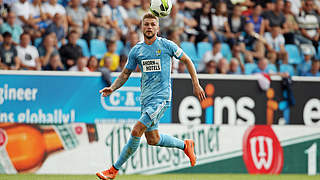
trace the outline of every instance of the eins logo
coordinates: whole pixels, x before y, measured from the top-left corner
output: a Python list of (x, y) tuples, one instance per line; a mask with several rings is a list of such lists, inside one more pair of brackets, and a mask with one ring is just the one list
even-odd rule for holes
[(226, 96), (222, 97), (218, 96), (213, 97), (215, 93), (215, 89), (214, 85), (209, 83), (205, 86), (205, 90), (207, 98), (200, 103), (198, 99), (194, 96), (190, 96), (184, 97), (180, 103), (178, 112), (180, 123), (185, 124), (200, 124), (201, 122), (202, 111), (204, 110), (205, 116), (205, 122), (208, 124), (223, 124), (223, 111), (226, 110), (228, 111), (228, 118), (227, 120), (228, 124), (244, 124), (251, 125), (255, 124), (255, 120), (256, 118), (253, 110), (255, 107), (255, 101), (251, 98), (247, 96), (240, 97), (236, 100), (230, 96)]
[(106, 97), (101, 96), (100, 101), (103, 108), (108, 111), (140, 111), (140, 97), (141, 91), (139, 87), (121, 87), (121, 88), (111, 94), (110, 96)]
[(247, 168), (248, 172), (252, 174), (280, 174), (282, 170), (283, 166), (283, 150), (277, 137), (270, 126), (264, 125), (253, 126), (248, 128), (243, 138), (243, 159)]

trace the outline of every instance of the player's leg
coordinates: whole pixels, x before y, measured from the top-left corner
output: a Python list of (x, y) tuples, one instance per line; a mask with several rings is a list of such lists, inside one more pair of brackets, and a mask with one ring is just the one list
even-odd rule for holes
[(150, 131), (146, 131), (145, 133), (145, 136), (149, 145), (159, 146), (163, 147), (178, 148), (182, 150), (184, 150), (184, 141), (181, 140), (172, 136), (164, 134), (159, 134), (158, 130), (154, 130)]
[(107, 170), (100, 172), (96, 173), (97, 176), (101, 179), (105, 180), (110, 179), (114, 179), (116, 176), (118, 172), (118, 171), (121, 167), (135, 152), (138, 149), (140, 142), (141, 137), (147, 128), (144, 124), (139, 121), (135, 124), (135, 125), (132, 131), (131, 130), (131, 135), (127, 143), (123, 148), (120, 154), (120, 156), (118, 160), (117, 160), (115, 164), (113, 164), (111, 168)]
[[(160, 121), (156, 121), (156, 123), (154, 123), (148, 128), (147, 129), (145, 133), (145, 136), (149, 145), (159, 146), (161, 147), (178, 148), (182, 150), (184, 150), (185, 154), (189, 157), (191, 165), (192, 166), (194, 166), (196, 163), (196, 156), (194, 152), (194, 141), (189, 139), (183, 141), (175, 137), (169, 135), (163, 134), (159, 134), (158, 129), (158, 122)], [(160, 118), (161, 118), (161, 116), (157, 116)]]

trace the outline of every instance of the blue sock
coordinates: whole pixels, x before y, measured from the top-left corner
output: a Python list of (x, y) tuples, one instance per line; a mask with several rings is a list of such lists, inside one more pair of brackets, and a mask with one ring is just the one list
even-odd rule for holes
[(184, 150), (184, 141), (183, 141), (172, 136), (171, 136), (164, 134), (160, 134), (160, 139), (158, 143), (157, 142), (156, 146), (167, 147), (178, 148), (182, 150)]
[(122, 150), (120, 154), (120, 156), (116, 163), (113, 166), (117, 169), (119, 170), (124, 163), (131, 157), (138, 148), (139, 146), (141, 137), (130, 136), (130, 138), (129, 140)]

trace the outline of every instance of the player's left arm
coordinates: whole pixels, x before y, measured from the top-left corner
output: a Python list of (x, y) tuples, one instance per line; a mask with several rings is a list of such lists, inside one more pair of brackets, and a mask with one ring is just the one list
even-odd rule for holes
[(201, 86), (200, 86), (196, 71), (196, 70), (193, 63), (189, 57), (184, 53), (180, 59), (186, 66), (188, 70), (192, 80), (193, 86), (193, 90), (194, 94), (198, 97), (200, 101), (204, 100), (206, 98), (205, 93)]

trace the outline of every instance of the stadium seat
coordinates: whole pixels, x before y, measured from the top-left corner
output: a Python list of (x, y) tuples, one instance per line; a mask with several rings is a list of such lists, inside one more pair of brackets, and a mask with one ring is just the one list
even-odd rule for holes
[(77, 45), (79, 45), (82, 49), (83, 55), (87, 57), (90, 57), (90, 53), (88, 45), (86, 41), (87, 40), (82, 39), (78, 39), (77, 41)]
[(288, 64), (300, 64), (302, 60), (301, 58), (299, 49), (296, 45), (292, 44), (289, 44), (285, 45), (285, 48), (288, 53), (289, 58), (288, 62), (290, 63)]
[(253, 70), (257, 68), (257, 64), (253, 63), (247, 63), (244, 65), (245, 69), (245, 74), (247, 75), (252, 74)]
[(103, 41), (97, 39), (93, 39), (91, 40), (90, 41), (90, 51), (91, 55), (95, 56), (96, 58), (101, 59), (107, 51), (106, 43)]
[(182, 49), (191, 59), (194, 63), (194, 64), (198, 64), (199, 59), (197, 55), (196, 48), (194, 44), (195, 43), (184, 41), (180, 43), (180, 45)]
[(197, 45), (197, 55), (200, 60), (204, 57), (203, 56), (207, 51), (211, 51), (212, 49), (213, 48), (211, 43), (207, 42), (199, 42)]
[(285, 72), (289, 73), (290, 77), (291, 76), (295, 75), (294, 69), (292, 65), (288, 64), (282, 64), (281, 63), (279, 72), (284, 73)]
[(231, 50), (228, 44), (226, 43), (222, 43), (221, 46), (221, 52), (224, 58), (226, 58), (229, 62), (231, 60), (232, 56)]
[(276, 67), (275, 64), (268, 64), (267, 69), (266, 67), (267, 71), (268, 72), (270, 73), (271, 72), (275, 73), (278, 72)]
[(36, 38), (34, 41), (34, 46), (38, 48), (40, 45), (42, 41), (42, 40), (41, 36), (40, 38)]
[(121, 52), (124, 47), (124, 45), (122, 41), (121, 40), (117, 40), (116, 45), (117, 45), (116, 54), (119, 55), (120, 55)]

